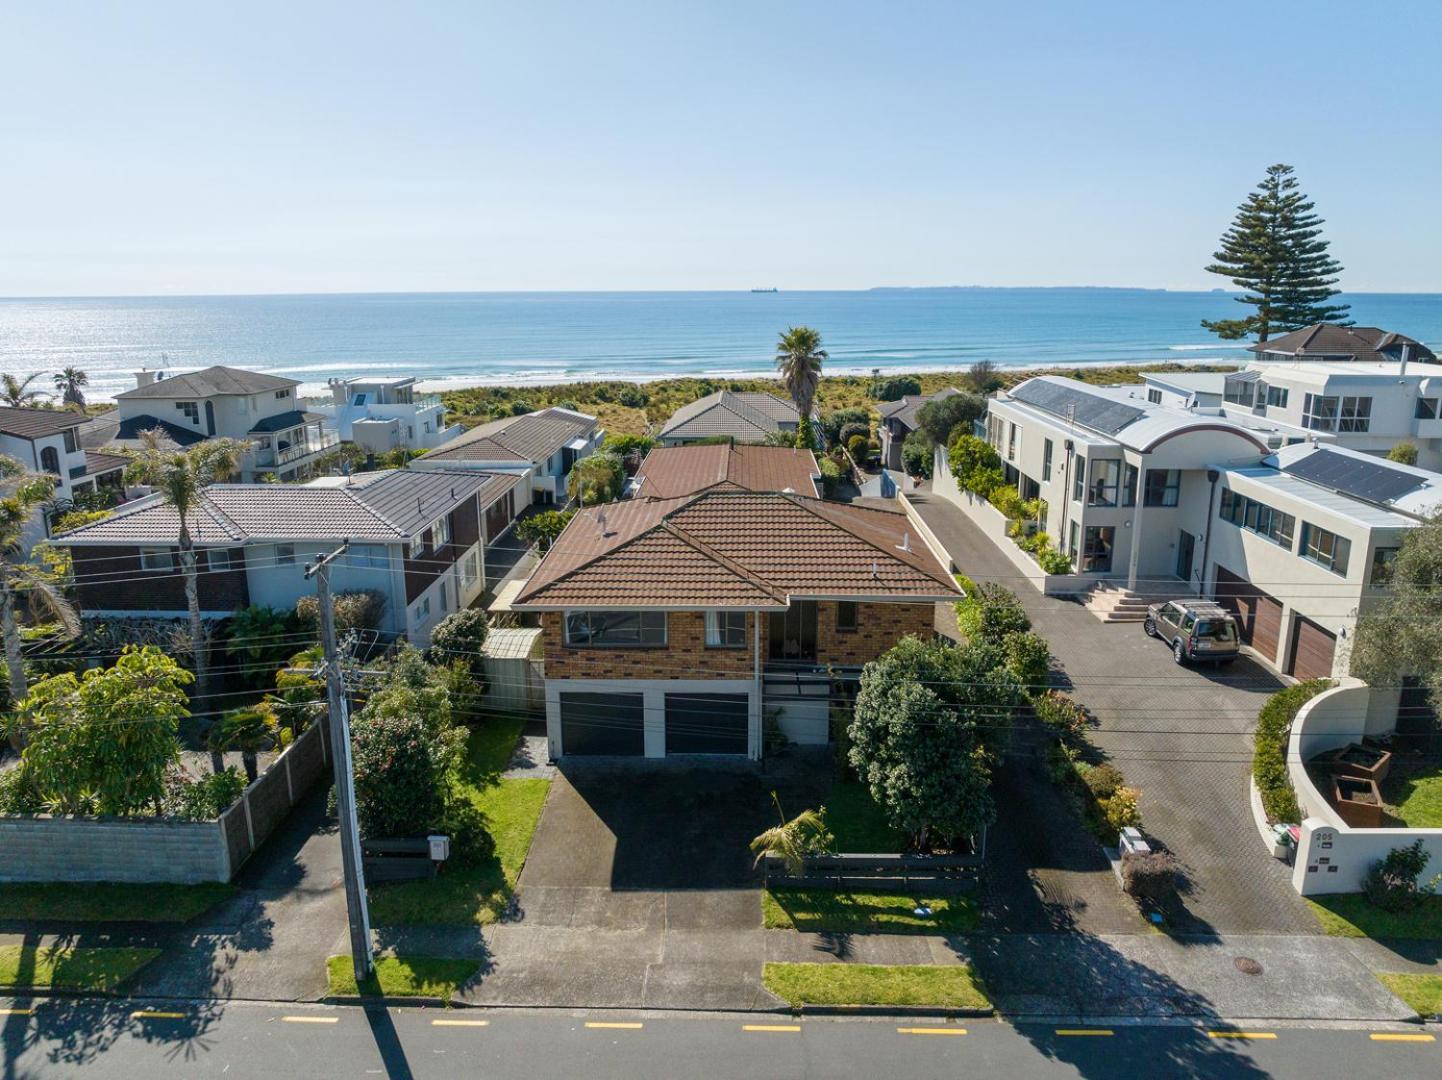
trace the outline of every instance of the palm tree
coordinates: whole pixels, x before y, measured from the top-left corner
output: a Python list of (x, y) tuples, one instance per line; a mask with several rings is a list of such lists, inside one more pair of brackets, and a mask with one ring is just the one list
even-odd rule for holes
[(802, 419), (809, 418), (819, 385), (823, 363), (829, 356), (821, 346), (821, 335), (815, 330), (805, 326), (788, 328), (780, 337), (777, 349), (776, 366), (786, 384), (787, 389)]
[(272, 748), (277, 740), (277, 725), (274, 716), (260, 708), (243, 708), (229, 712), (212, 725), (206, 736), (206, 743), (212, 755), (212, 769), (219, 774), (223, 769), (223, 753), (228, 750), (241, 751), (243, 765), (248, 781), (254, 782), (258, 776), (258, 752)]
[(86, 404), (82, 388), (88, 385), (88, 375), (84, 371), (68, 365), (60, 372), (54, 375), (53, 379), (56, 390), (61, 396), (63, 404), (74, 407), (83, 411)]
[(142, 433), (143, 444), (128, 471), (128, 479), (134, 483), (147, 485), (178, 513), (177, 543), (186, 596), (198, 697), (205, 698), (206, 666), (206, 634), (200, 611), (196, 557), (190, 529), (190, 517), (204, 503), (206, 486), (227, 479), (235, 470), (237, 461), (247, 444), (233, 439), (206, 440), (184, 450), (167, 445), (159, 429)]
[(4, 373), (0, 378), (0, 402), (7, 406), (19, 408), (29, 406), (44, 395), (38, 390), (31, 389), (30, 386), (42, 373), (33, 373), (21, 379), (10, 373)]
[(790, 875), (797, 876), (801, 874), (806, 856), (824, 854), (834, 845), (834, 839), (826, 827), (824, 807), (818, 810), (805, 810), (789, 821), (785, 819), (777, 794), (773, 790), (772, 797), (781, 823), (765, 831), (751, 841), (750, 850), (756, 854), (755, 865), (760, 865), (768, 856), (782, 859)]
[[(53, 495), (54, 481), (52, 477), (28, 473), (18, 461), (6, 455), (0, 455), (0, 479), (6, 491), (0, 499), (0, 630), (5, 654), (9, 697), (13, 706), (23, 700), (29, 692), (23, 662), (23, 648), (17, 616), (17, 595), (23, 592), (32, 610), (47, 613), (62, 624), (71, 636), (79, 632), (79, 620), (75, 609), (36, 565), (25, 561), (23, 539), (27, 524)], [(23, 727), (11, 728), (11, 740), (18, 750), (23, 744)]]

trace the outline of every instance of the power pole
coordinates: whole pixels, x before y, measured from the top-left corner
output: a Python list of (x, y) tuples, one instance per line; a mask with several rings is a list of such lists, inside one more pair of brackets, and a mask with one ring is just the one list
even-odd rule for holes
[(330, 725), (330, 738), (339, 818), (351, 948), (355, 976), (358, 986), (373, 973), (374, 964), (355, 801), (347, 696), (344, 685), (336, 638), (329, 575), (330, 563), (348, 551), (348, 541), (306, 568), (305, 577), (316, 579), (318, 604)]

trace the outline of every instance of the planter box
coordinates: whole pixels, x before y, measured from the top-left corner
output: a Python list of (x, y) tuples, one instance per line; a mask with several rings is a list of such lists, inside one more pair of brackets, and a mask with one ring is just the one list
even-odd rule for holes
[(1353, 743), (1325, 754), (1334, 775), (1356, 777), (1369, 780), (1380, 785), (1388, 775), (1392, 758), (1391, 752), (1363, 744)]
[(1375, 782), (1365, 778), (1334, 774), (1332, 781), (1332, 799), (1337, 812), (1345, 823), (1355, 828), (1380, 828), (1383, 824), (1383, 806), (1380, 793)]

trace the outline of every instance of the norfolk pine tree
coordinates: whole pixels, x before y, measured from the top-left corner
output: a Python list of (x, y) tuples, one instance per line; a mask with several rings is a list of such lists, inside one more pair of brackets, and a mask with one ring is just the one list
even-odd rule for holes
[(1240, 207), (1207, 271), (1228, 278), (1246, 292), (1236, 300), (1257, 310), (1245, 318), (1230, 320), (1203, 320), (1201, 325), (1224, 339), (1232, 340), (1254, 335), (1263, 343), (1275, 332), (1287, 332), (1319, 322), (1339, 323), (1349, 305), (1327, 303), (1338, 291), (1334, 286), (1343, 267), (1328, 254), (1329, 242), (1321, 238), (1322, 219), (1312, 212), (1315, 205), (1300, 191), (1291, 166), (1276, 163), (1267, 169), (1267, 176)]

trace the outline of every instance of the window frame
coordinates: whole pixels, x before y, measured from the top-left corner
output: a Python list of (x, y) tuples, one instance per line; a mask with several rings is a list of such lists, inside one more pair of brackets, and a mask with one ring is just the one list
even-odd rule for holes
[(297, 560), (296, 544), (292, 543), (276, 543), (273, 547), (273, 565), (280, 566), (296, 565)]
[[(1341, 400), (1340, 395), (1331, 395), (1307, 393), (1304, 398), (1304, 406), (1302, 418), (1302, 427), (1307, 430), (1328, 431), (1337, 431), (1340, 418)], [(1323, 406), (1320, 412), (1317, 406)]]
[(200, 422), (200, 410), (198, 401), (176, 401), (175, 405), (178, 411), (179, 411), (190, 420), (193, 425), (199, 426)]
[(1373, 400), (1370, 396), (1353, 395), (1341, 397), (1336, 430), (1340, 433), (1367, 433), (1370, 429), (1371, 409)]
[(1393, 577), (1396, 560), (1401, 550), (1400, 546), (1381, 546), (1374, 548), (1368, 578), (1369, 584), (1374, 587), (1384, 587), (1390, 585)]
[(431, 528), (432, 542), (432, 547), (437, 550), (450, 544), (452, 533), (449, 515), (442, 515)]
[(1074, 466), (1072, 501), (1082, 502), (1088, 493), (1087, 482), (1087, 471), (1089, 459), (1077, 454), (1073, 459), (1073, 468)]
[[(612, 611), (592, 609), (567, 609), (562, 614), (565, 645), (569, 648), (586, 649), (598, 649), (665, 648), (668, 644), (668, 619), (665, 610), (643, 609)], [(596, 615), (616, 617), (633, 616), (637, 618), (637, 641), (595, 641), (595, 631), (590, 624)], [(585, 618), (586, 640), (577, 640), (573, 633), (574, 620)], [(646, 623), (648, 619), (659, 624), (659, 639), (647, 641), (644, 637), (648, 630)], [(657, 628), (654, 624), (649, 631), (654, 634)]]
[(1044, 441), (1042, 471), (1042, 482), (1051, 481), (1054, 451), (1054, 444), (1052, 439), (1046, 438)]
[[(1123, 461), (1118, 458), (1092, 458), (1090, 478), (1086, 490), (1087, 506), (1092, 507), (1114, 508), (1119, 505), (1121, 478)], [(1110, 473), (1110, 482), (1107, 481), (1106, 473)], [(1110, 492), (1110, 499), (1106, 498), (1106, 492)]]
[(1439, 403), (1442, 403), (1442, 398), (1419, 396), (1416, 400), (1414, 408), (1414, 419), (1426, 421), (1439, 419)]
[[(859, 628), (859, 603), (855, 601), (837, 601), (835, 625), (837, 633), (855, 633)], [(843, 618), (843, 613), (849, 613), (849, 617)]]
[[(1349, 568), (1351, 543), (1349, 539), (1310, 522), (1303, 521), (1302, 540), (1297, 553), (1302, 557), (1341, 577), (1346, 577)], [(1319, 537), (1330, 539), (1330, 543), (1315, 541)]]
[(1285, 409), (1288, 405), (1289, 387), (1269, 385), (1267, 387), (1266, 406)]
[[(1150, 468), (1145, 471), (1143, 505), (1147, 507), (1174, 508), (1180, 505), (1181, 469), (1154, 469)], [(1158, 475), (1162, 478), (1160, 484), (1154, 484), (1152, 478)], [(1224, 488), (1224, 494), (1231, 490)]]
[[(176, 563), (174, 549), (168, 547), (140, 547), (138, 551), (141, 571), (150, 572), (174, 572)], [(159, 565), (152, 561), (161, 558), (165, 561), (163, 565)]]
[(1158, 405), (1162, 404), (1163, 397), (1162, 392), (1159, 388), (1153, 387), (1148, 387), (1147, 392), (1147, 399), (1149, 403)]
[[(704, 612), (704, 646), (709, 649), (743, 649), (747, 647), (746, 610), (716, 609)], [(739, 627), (734, 624), (739, 616)]]

